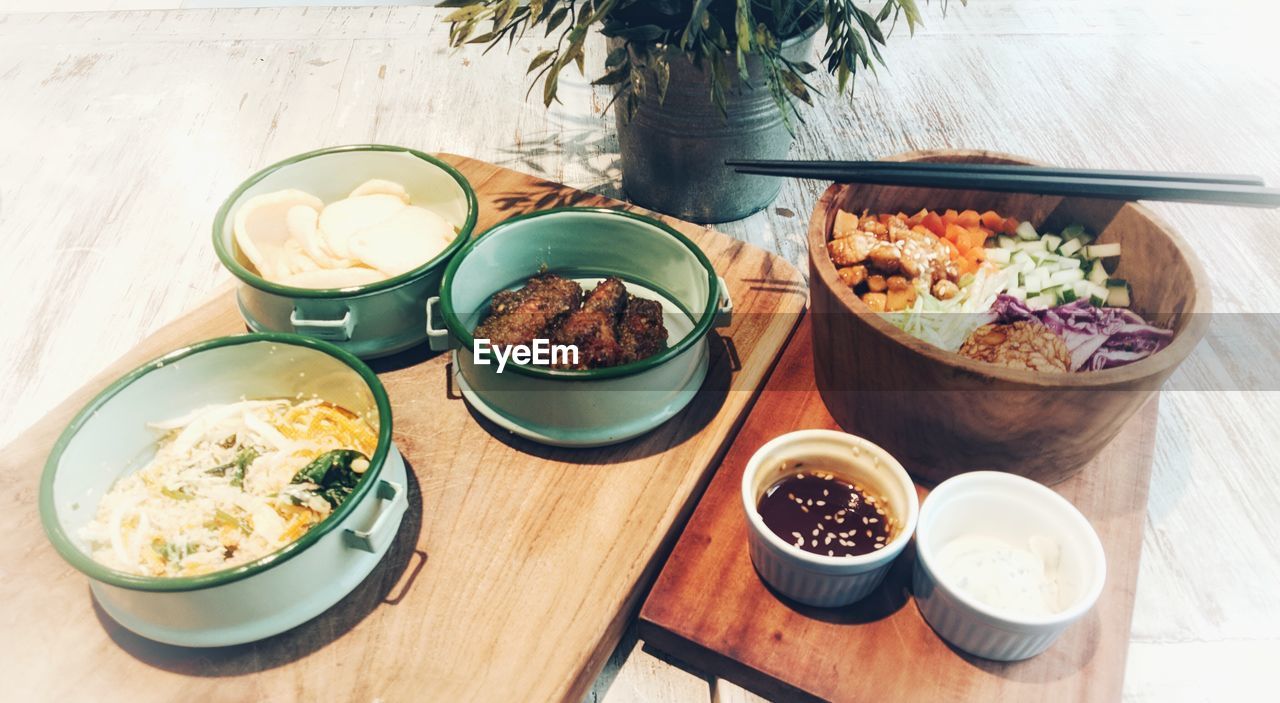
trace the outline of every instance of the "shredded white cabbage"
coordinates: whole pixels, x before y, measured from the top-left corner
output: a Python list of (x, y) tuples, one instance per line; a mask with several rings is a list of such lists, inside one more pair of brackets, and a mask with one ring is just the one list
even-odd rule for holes
[(948, 351), (957, 351), (971, 332), (985, 322), (983, 315), (989, 311), (999, 295), (1016, 283), (1017, 270), (1010, 268), (996, 269), (984, 265), (973, 276), (973, 280), (960, 286), (959, 294), (948, 300), (939, 300), (923, 289), (919, 290), (914, 306), (900, 312), (884, 313), (891, 323), (915, 337)]
[(319, 492), (322, 487), (309, 482), (292, 483), (297, 473), (320, 455), (334, 449), (352, 449), (370, 457), (376, 444), (376, 435), (365, 421), (334, 405), (314, 400), (251, 400), (200, 408), (184, 416), (148, 425), (161, 433), (154, 458), (139, 470), (121, 478), (102, 498), (95, 517), (78, 532), (96, 561), (119, 571), (150, 576), (185, 576), (209, 572), (258, 559), (293, 541), (330, 514), (333, 506)]

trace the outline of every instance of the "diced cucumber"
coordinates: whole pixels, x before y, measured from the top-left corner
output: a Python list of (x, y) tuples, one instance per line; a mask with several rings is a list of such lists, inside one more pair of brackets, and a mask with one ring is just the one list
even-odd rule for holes
[(1029, 295), (1038, 295), (1046, 285), (1047, 279), (1045, 273), (1037, 270), (1029, 273), (1024, 276), (1024, 286)]
[(1072, 257), (1058, 256), (1057, 258), (1058, 270), (1073, 269), (1081, 269), (1083, 263), (1080, 259)]
[(1087, 289), (1091, 303), (1097, 306), (1105, 305), (1109, 296), (1109, 290), (1104, 286), (1089, 282), (1085, 282), (1089, 284)]
[(1117, 307), (1129, 307), (1131, 303), (1131, 295), (1129, 285), (1122, 279), (1112, 279), (1106, 286), (1108, 293), (1106, 300), (1106, 305)]
[(1050, 279), (1050, 283), (1057, 284), (1073, 283), (1076, 281), (1084, 280), (1085, 276), (1084, 272), (1078, 268), (1057, 271), (1051, 274)]
[(1041, 237), (1041, 240), (1046, 243), (1046, 248), (1051, 251), (1056, 251), (1063, 241), (1063, 238), (1059, 236), (1050, 234), (1046, 234)]
[(1061, 293), (1059, 296), (1061, 303), (1066, 304), (1074, 301), (1078, 299), (1078, 297), (1073, 287), (1063, 286)]
[(1016, 235), (1021, 239), (1025, 241), (1031, 241), (1038, 240), (1039, 236), (1034, 227), (1029, 221), (1022, 221), (1015, 230)]
[(1037, 295), (1033, 297), (1028, 297), (1025, 301), (1028, 307), (1034, 310), (1046, 309), (1052, 307), (1056, 304), (1056, 300), (1053, 296), (1041, 295)]
[(1059, 304), (1062, 300), (1064, 289), (1063, 285), (1056, 285), (1058, 286), (1047, 287), (1042, 290), (1039, 297), (1050, 297), (1054, 301), (1053, 305)]
[(1014, 249), (1016, 246), (1016, 241), (1011, 237), (1004, 235), (999, 235), (997, 238), (997, 246), (1002, 249)]
[(1116, 242), (1105, 244), (1095, 244), (1085, 247), (1085, 256), (1090, 259), (1098, 259), (1112, 257), (1117, 257), (1121, 255), (1121, 244)]
[(1088, 274), (1087, 280), (1093, 283), (1101, 285), (1105, 285), (1108, 279), (1108, 275), (1102, 261), (1098, 260), (1093, 262)]
[(1017, 248), (1022, 251), (1031, 252), (1039, 251), (1040, 252), (1047, 252), (1047, 248), (1045, 242), (1042, 240), (1035, 240), (1031, 241), (1023, 241), (1018, 244)]
[(1058, 253), (1063, 256), (1072, 257), (1084, 247), (1083, 243), (1078, 239), (1068, 239), (1061, 244), (1057, 249)]
[(1094, 238), (1088, 234), (1083, 225), (1077, 224), (1073, 224), (1063, 229), (1061, 234), (1064, 239), (1069, 239), (1084, 240), (1085, 245)]
[(1025, 288), (1019, 287), (1010, 288), (1006, 293), (1006, 294), (1010, 296), (1021, 300), (1025, 300), (1027, 295)]
[(985, 248), (986, 260), (1002, 265), (1008, 265), (1012, 259), (1012, 251), (1009, 249), (993, 248)]

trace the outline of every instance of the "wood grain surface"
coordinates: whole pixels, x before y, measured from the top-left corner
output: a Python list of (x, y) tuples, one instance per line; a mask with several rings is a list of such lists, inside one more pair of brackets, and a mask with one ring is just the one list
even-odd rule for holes
[[(561, 102), (545, 110), (537, 93), (526, 99), (525, 68), (542, 47), (533, 36), (509, 53), (449, 50), (438, 10), (401, 7), (2, 14), (14, 5), (0, 1), (0, 245), (0, 288), (5, 294), (0, 343), (0, 443), (6, 443), (144, 338), (204, 301), (230, 279), (213, 255), (208, 229), (219, 203), (246, 175), (281, 158), (323, 146), (372, 141), (464, 154), (614, 197), (620, 196), (620, 166), (608, 91), (569, 71), (561, 78)], [(1075, 167), (1253, 172), (1280, 184), (1280, 44), (1274, 40), (1280, 5), (1252, 0), (973, 0), (966, 5), (929, 3), (913, 37), (901, 23), (888, 42), (888, 68), (860, 77), (853, 100), (835, 98), (828, 78), (813, 76), (824, 95), (799, 126), (793, 158), (875, 158), (914, 149), (979, 148)], [(1216, 312), (1209, 336), (1172, 379), (1162, 398), (1124, 697), (1133, 702), (1199, 700), (1206, 685), (1223, 698), (1256, 699), (1270, 692), (1280, 648), (1280, 601), (1263, 585), (1280, 582), (1280, 483), (1274, 480), (1280, 406), (1274, 372), (1252, 383), (1215, 381), (1245, 345), (1277, 346), (1256, 334), (1258, 319), (1280, 313), (1280, 219), (1271, 211), (1158, 203), (1150, 208), (1189, 241), (1207, 270)], [(739, 700), (740, 690), (710, 680), (695, 694), (687, 674), (632, 641), (613, 655), (589, 700), (611, 703)], [(789, 180), (769, 210), (718, 229), (804, 265), (807, 215), (829, 183)], [(19, 2), (16, 9), (122, 8), (135, 2), (76, 0), (75, 4)], [(586, 44), (588, 68), (604, 64), (605, 43), (593, 34)], [(1218, 505), (1216, 527), (1206, 528), (1202, 500)], [(0, 629), (15, 615), (0, 603)], [(0, 581), (18, 577), (0, 563)]]
[[(709, 338), (713, 357), (704, 388), (681, 414), (651, 433), (612, 447), (584, 450), (550, 448), (521, 440), (475, 415), (451, 388), (448, 358), (420, 348), (373, 363), (393, 400), (394, 438), (410, 469), (409, 510), (393, 548), (371, 576), (336, 607), (301, 627), (259, 643), (213, 650), (192, 650), (149, 643), (116, 625), (93, 603), (84, 580), (46, 543), (34, 499), (43, 459), (72, 414), (120, 372), (186, 343), (244, 330), (230, 290), (156, 333), (0, 452), (0, 481), (14, 489), (0, 495), (0, 562), (6, 572), (24, 575), (0, 581), (0, 602), (6, 603), (5, 654), (0, 660), (0, 674), (17, 698), (79, 698), (92, 691), (99, 700), (380, 700), (579, 700), (587, 693), (630, 620), (635, 607), (795, 325), (806, 301), (800, 273), (778, 257), (705, 228), (667, 219), (695, 241), (729, 284), (738, 314), (729, 330)], [(445, 155), (470, 180), (480, 202), (479, 231), (516, 214), (556, 205), (621, 206), (618, 202), (467, 158)]]
[(754, 451), (777, 435), (797, 429), (840, 429), (815, 389), (814, 385), (812, 315), (806, 316), (704, 495), (641, 609), (639, 632), (653, 646), (695, 666), (777, 700), (987, 701), (1004, 700), (1101, 701), (1120, 696), (1151, 472), (1157, 402), (1148, 403), (1083, 471), (1054, 488), (1089, 518), (1102, 541), (1108, 564), (1106, 584), (1095, 608), (1043, 654), (1023, 662), (1004, 664), (963, 655), (936, 636), (921, 616), (910, 594), (914, 544), (896, 561), (882, 586), (865, 600), (841, 609), (812, 608), (787, 600), (769, 589), (754, 571), (747, 549), (747, 525), (741, 499), (742, 472)]

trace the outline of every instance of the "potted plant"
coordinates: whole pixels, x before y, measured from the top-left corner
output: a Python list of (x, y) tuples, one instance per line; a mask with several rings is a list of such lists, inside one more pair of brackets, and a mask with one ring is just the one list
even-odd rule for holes
[(726, 158), (779, 159), (787, 155), (800, 114), (799, 103), (811, 104), (816, 90), (806, 77), (817, 69), (808, 62), (818, 29), (825, 29), (823, 61), (842, 94), (850, 91), (857, 73), (881, 61), (886, 35), (900, 17), (913, 32), (920, 19), (917, 0), (878, 0), (870, 10), (850, 0), (446, 0), (451, 45), (511, 43), (529, 33), (558, 37), (554, 46), (537, 54), (528, 67), (535, 86), (541, 81), (544, 104), (555, 102), (559, 77), (571, 64), (583, 73), (587, 33), (596, 26), (608, 40), (609, 51), (597, 85), (613, 86), (625, 192), (636, 204), (698, 222), (717, 222), (741, 218), (770, 204), (781, 187), (776, 178), (737, 175), (722, 165)]

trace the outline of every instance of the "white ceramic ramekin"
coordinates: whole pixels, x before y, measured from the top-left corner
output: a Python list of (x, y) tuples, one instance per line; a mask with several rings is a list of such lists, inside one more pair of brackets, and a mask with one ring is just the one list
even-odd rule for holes
[[(833, 430), (802, 430), (779, 436), (757, 450), (745, 468), (742, 484), (742, 498), (749, 526), (748, 538), (751, 560), (764, 581), (787, 597), (804, 604), (821, 607), (836, 607), (850, 604), (867, 596), (880, 584), (892, 563), (910, 540), (916, 525), (919, 505), (914, 484), (901, 464), (880, 447), (862, 438)], [(757, 510), (759, 499), (770, 486), (787, 474), (794, 472), (800, 462), (860, 481), (877, 495), (887, 499), (889, 510), (898, 522), (897, 531), (884, 548), (869, 554), (851, 557), (830, 557), (801, 550), (773, 533), (764, 523)]]
[[(1003, 472), (980, 471), (959, 475), (938, 485), (923, 502), (916, 534), (917, 557), (913, 580), (914, 597), (922, 615), (940, 637), (963, 651), (989, 660), (1012, 661), (1026, 659), (1045, 651), (1069, 625), (1083, 617), (1096, 602), (1105, 581), (1106, 563), (1102, 545), (1087, 519), (1067, 500), (1047, 487), (1028, 479)], [(1033, 535), (1054, 539), (1060, 547), (1059, 586), (1070, 605), (1053, 615), (1035, 616), (1006, 612), (983, 603), (949, 583), (947, 574), (939, 569), (939, 553), (949, 542), (962, 535), (976, 535), (1005, 540), (1016, 545), (1027, 544)]]

